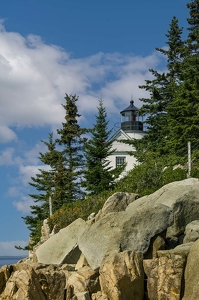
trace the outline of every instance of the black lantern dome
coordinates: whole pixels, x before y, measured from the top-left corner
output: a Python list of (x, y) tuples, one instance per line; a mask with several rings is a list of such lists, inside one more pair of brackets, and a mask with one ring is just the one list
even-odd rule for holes
[(139, 110), (138, 108), (134, 106), (134, 102), (132, 99), (130, 102), (130, 105), (124, 110), (120, 112), (121, 118), (121, 129), (127, 132), (143, 131), (143, 124), (139, 119)]

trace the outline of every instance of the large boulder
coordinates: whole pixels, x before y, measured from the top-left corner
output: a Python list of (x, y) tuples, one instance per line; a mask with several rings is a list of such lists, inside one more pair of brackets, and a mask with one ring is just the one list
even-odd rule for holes
[(100, 271), (100, 281), (102, 292), (107, 296), (109, 300), (132, 300), (130, 299), (138, 300), (142, 300), (144, 293), (144, 280), (143, 261), (143, 257), (142, 253), (136, 253), (127, 251), (120, 253), (114, 253), (104, 258), (101, 264)]
[(63, 300), (65, 299), (66, 289), (66, 275), (64, 271), (60, 267), (52, 265), (45, 265), (34, 263), (17, 263), (17, 264), (4, 267), (0, 269), (0, 273), (4, 272), (6, 279), (6, 283), (3, 288), (0, 292), (0, 300), (6, 300), (10, 299), (15, 300), (51, 300), (49, 299)]
[(10, 266), (4, 265), (6, 266), (1, 267), (0, 270), (0, 296), (1, 294), (4, 290), (6, 285), (6, 283), (11, 275), (12, 273), (12, 267)]
[(184, 295), (183, 300), (194, 300), (199, 299), (199, 271), (198, 273), (199, 265), (199, 239), (191, 246), (190, 251), (187, 260), (187, 264), (185, 270), (185, 291)]
[(126, 211), (130, 210), (133, 211), (138, 210), (144, 207), (146, 208), (160, 204), (166, 205), (168, 207), (173, 211), (174, 221), (172, 225), (168, 228), (167, 233), (167, 237), (180, 236), (185, 230), (186, 225), (195, 220), (199, 219), (199, 180), (195, 178), (190, 178), (184, 180), (170, 183), (164, 186), (152, 194), (151, 195), (140, 198), (133, 202), (127, 207)]
[(116, 213), (110, 213), (106, 215), (101, 219), (100, 219), (86, 230), (84, 232), (80, 238), (78, 244), (79, 248), (86, 258), (89, 264), (94, 270), (100, 267), (101, 262), (107, 253), (116, 252), (121, 252), (127, 250), (145, 253), (148, 249), (152, 237), (162, 232), (173, 223), (173, 215), (171, 209), (164, 205), (160, 204), (155, 206), (140, 207), (139, 210), (133, 210), (123, 211)]
[(95, 293), (100, 290), (99, 277), (99, 273), (94, 271), (88, 266), (85, 266), (75, 272), (68, 278), (67, 283), (67, 290), (69, 286), (72, 286), (74, 295), (77, 295), (77, 293), (89, 292), (89, 294)]
[(124, 211), (129, 204), (139, 198), (139, 195), (134, 193), (117, 192), (110, 196), (104, 204), (102, 208), (96, 216), (96, 218), (95, 216), (96, 221), (100, 218), (104, 217), (107, 214), (111, 212), (115, 212)]
[(59, 232), (51, 237), (39, 247), (36, 251), (36, 255), (39, 263), (50, 264), (60, 264), (64, 263), (73, 264), (77, 263), (81, 253), (77, 245), (78, 244), (78, 240), (83, 233), (89, 226), (85, 221), (79, 218), (65, 228), (60, 230)]
[(196, 221), (193, 221), (186, 226), (185, 231), (185, 236), (183, 240), (183, 243), (195, 242), (199, 237), (199, 220), (194, 220)]
[(167, 299), (178, 300), (182, 299), (184, 284), (183, 279), (184, 281), (184, 271), (186, 263), (188, 252), (188, 248), (184, 248), (186, 249), (176, 247), (175, 249), (166, 251), (157, 251), (157, 258), (144, 260), (143, 263), (146, 276), (147, 288), (147, 293), (148, 299), (158, 299), (156, 300)]
[(167, 238), (179, 237), (184, 231), (187, 224), (196, 219), (199, 219), (199, 179), (190, 178), (185, 180), (168, 184), (149, 196), (145, 196), (134, 201), (129, 204), (125, 211), (106, 213), (105, 216), (99, 219), (83, 233), (79, 240), (78, 245), (80, 249), (86, 258), (90, 266), (94, 269), (99, 268), (101, 262), (106, 254), (113, 251), (117, 252), (126, 250), (135, 251), (146, 253), (150, 243), (151, 238), (167, 229)]
[(6, 284), (5, 288), (2, 294), (0, 299), (3, 300), (11, 299), (16, 300), (18, 299), (23, 300), (31, 299), (40, 300), (44, 300), (46, 299), (44, 294), (40, 285), (34, 269), (30, 266), (24, 264), (23, 269), (24, 270), (17, 270), (17, 266), (16, 264), (16, 269), (11, 275), (7, 281)]

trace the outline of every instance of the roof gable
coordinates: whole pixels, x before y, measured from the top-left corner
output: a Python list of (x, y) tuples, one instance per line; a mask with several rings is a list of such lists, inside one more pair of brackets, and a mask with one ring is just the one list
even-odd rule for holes
[(110, 141), (121, 140), (121, 139), (128, 140), (132, 140), (132, 138), (126, 133), (121, 129), (119, 129), (110, 139)]

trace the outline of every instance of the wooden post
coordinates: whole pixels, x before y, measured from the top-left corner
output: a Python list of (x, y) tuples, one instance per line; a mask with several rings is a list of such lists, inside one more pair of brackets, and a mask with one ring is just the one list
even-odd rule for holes
[(188, 141), (188, 175), (190, 178), (191, 168), (191, 143), (192, 142)]
[(52, 215), (52, 200), (50, 195), (49, 200), (49, 212), (51, 218)]

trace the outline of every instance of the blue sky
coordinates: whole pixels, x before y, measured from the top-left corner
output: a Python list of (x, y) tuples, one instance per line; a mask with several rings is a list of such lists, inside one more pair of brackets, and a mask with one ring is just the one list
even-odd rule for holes
[(176, 16), (179, 20), (179, 25), (186, 29), (188, 13), (185, 0), (169, 0), (165, 1), (155, 0), (132, 1), (128, 0), (91, 0), (3, 0), (0, 5), (0, 153), (0, 177), (1, 181), (0, 216), (0, 255), (21, 255), (22, 252), (15, 250), (14, 245), (24, 246), (28, 243), (29, 233), (21, 217), (29, 214), (29, 208), (32, 202), (28, 195), (30, 191), (29, 185), (30, 177), (35, 175), (41, 166), (38, 157), (39, 151), (46, 151), (40, 140), (48, 140), (48, 134), (52, 131), (56, 132), (64, 118), (64, 112), (61, 105), (64, 101), (65, 93), (79, 95), (78, 107), (81, 117), (80, 121), (82, 126), (90, 127), (95, 120), (96, 107), (101, 96), (104, 100), (111, 126), (120, 121), (119, 112), (128, 106), (132, 94), (136, 106), (140, 106), (139, 98), (147, 94), (137, 87), (151, 76), (148, 70), (152, 68), (162, 71), (165, 69), (165, 60), (155, 51), (155, 47), (165, 47), (166, 36), (172, 16)]

